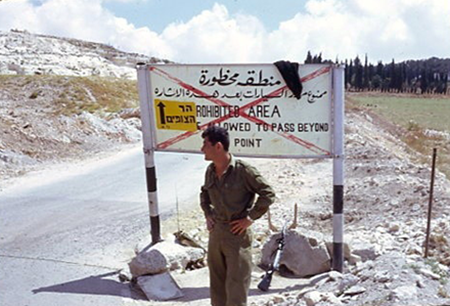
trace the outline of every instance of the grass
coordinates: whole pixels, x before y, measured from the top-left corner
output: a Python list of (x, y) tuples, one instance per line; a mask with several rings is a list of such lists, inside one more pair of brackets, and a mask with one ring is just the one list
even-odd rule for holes
[(52, 108), (55, 115), (62, 114), (67, 115), (78, 114), (84, 111), (92, 113), (97, 112), (116, 112), (125, 108), (138, 107), (139, 101), (136, 81), (116, 78), (94, 77), (54, 76), (46, 75), (34, 76), (0, 75), (0, 90), (12, 92), (15, 96), (26, 95), (22, 98), (37, 101), (41, 96), (52, 100)]
[(63, 84), (64, 90), (56, 101), (57, 105), (64, 106), (59, 108), (59, 112), (68, 115), (85, 111), (93, 113), (97, 111), (116, 112), (124, 108), (138, 107), (138, 99), (137, 86), (135, 81), (112, 78), (90, 77), (75, 77), (69, 79)]
[(436, 133), (431, 135), (426, 131), (433, 130), (450, 134), (450, 97), (446, 96), (427, 97), (423, 97), (407, 95), (402, 96), (385, 94), (360, 93), (349, 95), (347, 99), (350, 108), (362, 108), (368, 110), (377, 114), (388, 121), (400, 127), (406, 133), (401, 133), (401, 140), (405, 142), (409, 147), (422, 154), (416, 162), (431, 165), (431, 159), (433, 148), (437, 148), (437, 168), (450, 179), (450, 142), (444, 135)]
[(425, 98), (414, 96), (393, 96), (388, 94), (380, 95), (375, 96), (363, 95), (352, 95), (352, 99), (360, 106), (370, 108), (380, 115), (392, 122), (401, 126), (407, 129), (413, 122), (419, 126), (427, 129), (431, 129), (441, 131), (450, 131), (450, 97), (443, 98), (439, 97), (434, 98), (430, 97)]

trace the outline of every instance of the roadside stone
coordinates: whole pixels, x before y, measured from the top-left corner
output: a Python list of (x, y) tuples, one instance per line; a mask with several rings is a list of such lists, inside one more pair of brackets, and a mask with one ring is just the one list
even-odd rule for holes
[(354, 296), (355, 295), (361, 294), (365, 292), (366, 292), (366, 288), (365, 288), (361, 286), (354, 286), (350, 288), (346, 290), (345, 290), (343, 294), (346, 295)]
[(120, 282), (129, 282), (131, 281), (133, 277), (131, 273), (126, 269), (122, 269), (124, 270), (121, 270), (118, 276)]
[(375, 247), (373, 244), (366, 242), (358, 242), (354, 244), (352, 244), (353, 254), (360, 256), (362, 261), (373, 260), (377, 258), (379, 254), (376, 252)]
[(276, 304), (280, 304), (286, 302), (286, 298), (284, 296), (280, 295), (275, 295), (272, 299), (272, 301)]
[[(294, 275), (300, 277), (315, 275), (331, 270), (330, 258), (324, 242), (319, 240), (315, 236), (309, 235), (305, 235), (296, 231), (289, 231), (286, 236), (285, 245), (282, 257), (280, 261), (280, 266), (284, 266), (290, 272)], [(277, 234), (272, 236), (268, 242), (264, 244), (262, 251), (262, 256), (261, 261), (262, 265), (267, 266), (272, 263), (274, 254), (277, 247), (277, 241), (281, 234)]]
[[(343, 243), (343, 247), (344, 259), (349, 260), (349, 262), (353, 254), (352, 253), (350, 247), (348, 243)], [(328, 252), (330, 255), (331, 258), (333, 255), (333, 242), (331, 241), (325, 241)]]
[(309, 292), (304, 295), (304, 299), (307, 305), (308, 306), (314, 306), (319, 302), (322, 300), (322, 295), (320, 292), (316, 291), (311, 291), (313, 292)]
[(343, 274), (337, 271), (330, 271), (329, 274), (328, 274), (331, 281), (337, 281), (343, 278)]
[(360, 262), (362, 262), (362, 260), (360, 256), (355, 254), (351, 254), (349, 258), (348, 259), (348, 263), (352, 265), (354, 265)]
[(342, 279), (339, 283), (337, 287), (337, 290), (340, 292), (344, 292), (344, 291), (358, 283), (360, 280), (358, 277), (352, 274), (345, 274)]
[(342, 303), (333, 293), (325, 292), (327, 293), (317, 291), (313, 291), (308, 293), (304, 295), (304, 302), (305, 300), (307, 306), (332, 305), (342, 305)]
[(164, 273), (155, 275), (145, 276), (138, 277), (137, 282), (138, 285), (145, 294), (149, 300), (163, 301), (175, 299), (182, 297), (183, 293), (178, 285), (169, 273), (168, 271)]
[(168, 265), (167, 260), (163, 254), (158, 250), (152, 249), (148, 251), (139, 253), (136, 257), (135, 256), (129, 264), (130, 271), (133, 277), (138, 277), (143, 275), (156, 274), (162, 273), (168, 270)]
[(330, 293), (326, 292), (328, 293), (323, 293), (322, 300), (322, 301), (326, 303), (326, 305), (342, 305), (342, 303), (339, 298), (338, 298), (332, 293)]
[(182, 246), (176, 243), (167, 241), (163, 241), (152, 246), (145, 248), (135, 256), (129, 264), (130, 270), (134, 277), (150, 274), (156, 274), (164, 272), (168, 270), (183, 269), (187, 269), (192, 264), (203, 260), (205, 254), (203, 250), (199, 248), (184, 246)]

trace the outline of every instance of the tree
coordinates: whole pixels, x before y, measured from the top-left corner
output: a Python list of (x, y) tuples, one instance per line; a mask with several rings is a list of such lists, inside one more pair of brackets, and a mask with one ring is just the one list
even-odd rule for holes
[(365, 54), (365, 60), (363, 74), (363, 82), (362, 86), (364, 90), (368, 90), (369, 88), (369, 76), (368, 59), (367, 54)]
[(312, 63), (312, 56), (310, 51), (308, 51), (307, 54), (307, 56), (305, 60), (305, 64), (309, 64)]
[(427, 71), (426, 67), (424, 67), (421, 72), (420, 77), (420, 83), (421, 93), (424, 94), (428, 89), (428, 78)]
[(355, 69), (355, 87), (358, 91), (363, 89), (363, 67), (361, 64), (361, 62), (358, 56), (357, 56), (354, 61)]

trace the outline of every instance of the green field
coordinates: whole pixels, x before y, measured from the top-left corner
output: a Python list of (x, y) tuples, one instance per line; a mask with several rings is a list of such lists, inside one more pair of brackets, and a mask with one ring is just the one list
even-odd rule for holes
[[(407, 132), (403, 134), (402, 139), (410, 148), (421, 153), (423, 157), (418, 160), (418, 162), (429, 163), (433, 148), (437, 148), (438, 154), (437, 165), (440, 171), (444, 172), (449, 179), (450, 177), (450, 141), (447, 139), (450, 132), (450, 97), (446, 96), (426, 97), (406, 95), (402, 96), (396, 95), (384, 94), (359, 93), (347, 95), (348, 106), (353, 107), (366, 109), (379, 115), (388, 121), (400, 126), (404, 128)], [(429, 134), (426, 130), (432, 130), (445, 132), (440, 134)]]
[(381, 96), (366, 96), (360, 94), (350, 96), (360, 107), (369, 107), (377, 113), (390, 121), (411, 130), (412, 122), (416, 124), (421, 128), (430, 129), (441, 131), (450, 131), (450, 97), (446, 98), (427, 98), (404, 96), (405, 97), (389, 96), (388, 94)]

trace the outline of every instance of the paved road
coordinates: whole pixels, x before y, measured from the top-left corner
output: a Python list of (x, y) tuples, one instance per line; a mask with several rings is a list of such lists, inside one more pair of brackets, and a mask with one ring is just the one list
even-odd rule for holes
[[(149, 236), (149, 223), (143, 154), (139, 146), (108, 158), (62, 166), (19, 180), (17, 184), (0, 192), (0, 300), (1, 306), (98, 305), (138, 305), (148, 303), (139, 294), (130, 290), (128, 285), (118, 282), (116, 271), (124, 267), (133, 254), (133, 248), (139, 239)], [(164, 218), (174, 211), (176, 195), (182, 210), (198, 203), (197, 197), (206, 165), (202, 155), (163, 153), (156, 153), (160, 215)]]

